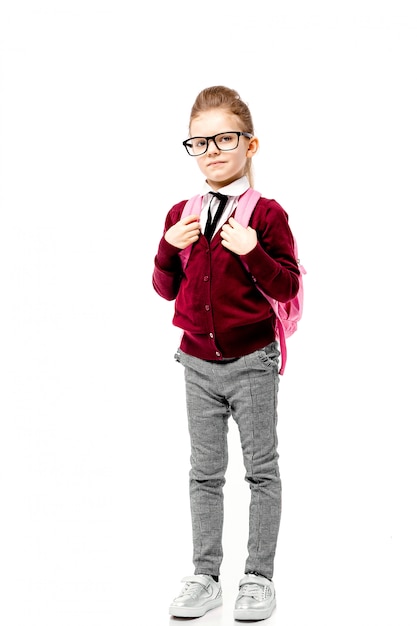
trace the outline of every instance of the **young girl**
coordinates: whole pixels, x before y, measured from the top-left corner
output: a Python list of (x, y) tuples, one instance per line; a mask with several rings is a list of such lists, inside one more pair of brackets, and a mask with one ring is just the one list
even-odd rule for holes
[[(240, 582), (233, 618), (240, 620), (255, 620), (269, 618), (275, 606), (275, 592), (272, 578), (281, 511), (281, 485), (276, 441), (279, 347), (275, 339), (274, 315), (270, 305), (255, 284), (255, 280), (265, 293), (283, 302), (293, 299), (299, 288), (299, 270), (293, 251), (293, 239), (286, 212), (275, 200), (261, 197), (254, 210), (248, 227), (244, 228), (233, 217), (239, 198), (253, 185), (251, 163), (260, 143), (255, 135), (250, 111), (237, 92), (222, 86), (213, 86), (199, 93), (191, 111), (188, 139), (183, 142), (188, 154), (195, 159), (204, 177), (201, 214), (181, 218), (185, 200), (173, 206), (166, 217), (164, 232), (156, 254), (153, 275), (153, 287), (164, 300), (175, 301), (174, 325), (182, 329), (183, 335), (175, 358), (184, 366), (188, 420), (191, 448), (190, 497), (192, 521), (194, 574), (183, 579), (184, 587), (168, 609), (171, 615), (179, 617), (198, 617), (223, 603), (219, 576), (222, 559), (223, 491), (228, 458), (227, 445), (228, 417), (232, 416), (238, 426), (247, 480), (251, 490), (248, 549), (244, 575)], [(188, 246), (193, 246), (186, 268), (182, 268), (180, 252)]]

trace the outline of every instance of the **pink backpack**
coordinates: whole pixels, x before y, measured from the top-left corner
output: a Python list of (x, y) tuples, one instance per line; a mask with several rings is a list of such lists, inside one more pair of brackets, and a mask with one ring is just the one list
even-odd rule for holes
[[(276, 318), (276, 338), (280, 345), (281, 359), (280, 375), (284, 373), (287, 358), (286, 339), (296, 331), (303, 312), (303, 301), (304, 297), (303, 276), (306, 272), (305, 268), (301, 265), (298, 256), (297, 244), (294, 238), (294, 255), (298, 262), (300, 271), (299, 282), (299, 289), (297, 295), (290, 301), (282, 303), (270, 297), (255, 283), (258, 288), (264, 296), (270, 303), (274, 311)], [(249, 223), (251, 215), (261, 195), (261, 194), (250, 187), (240, 198), (235, 213), (235, 218), (242, 226), (247, 227)], [(202, 195), (197, 195), (189, 199), (184, 207), (182, 214), (182, 218), (192, 214), (200, 215), (201, 209)], [(185, 267), (191, 252), (192, 247), (191, 245), (180, 252), (180, 256), (183, 267)]]

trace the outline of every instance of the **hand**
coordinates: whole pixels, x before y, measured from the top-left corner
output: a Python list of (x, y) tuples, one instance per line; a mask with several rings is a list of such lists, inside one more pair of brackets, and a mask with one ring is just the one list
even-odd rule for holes
[(222, 243), (224, 247), (237, 254), (242, 255), (246, 254), (255, 248), (257, 244), (257, 234), (255, 230), (249, 226), (245, 228), (231, 216), (228, 222), (224, 224), (220, 234), (222, 238)]
[(172, 245), (178, 248), (183, 249), (187, 247), (198, 240), (201, 231), (199, 219), (198, 215), (190, 215), (180, 220), (168, 229), (165, 234), (165, 240)]

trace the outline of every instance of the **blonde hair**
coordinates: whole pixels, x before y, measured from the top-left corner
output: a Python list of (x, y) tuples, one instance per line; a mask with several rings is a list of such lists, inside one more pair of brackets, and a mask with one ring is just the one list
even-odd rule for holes
[[(241, 130), (254, 135), (254, 130), (252, 118), (250, 111), (246, 103), (242, 101), (237, 91), (223, 86), (212, 86), (201, 91), (197, 96), (191, 110), (190, 119), (190, 127), (192, 121), (202, 113), (215, 108), (221, 108), (239, 118), (241, 125)], [(252, 158), (246, 160), (245, 174), (248, 178), (250, 186), (253, 187), (253, 183)]]

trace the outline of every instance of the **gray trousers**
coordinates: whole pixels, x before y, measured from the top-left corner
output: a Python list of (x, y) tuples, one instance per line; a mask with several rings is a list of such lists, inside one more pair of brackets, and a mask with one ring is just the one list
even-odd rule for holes
[(238, 426), (245, 469), (245, 480), (249, 483), (251, 491), (249, 517), (248, 555), (245, 566), (245, 573), (254, 571), (272, 580), (281, 512), (281, 483), (278, 464), (277, 439), (277, 399), (279, 379), (278, 370), (279, 354), (276, 341), (262, 349), (243, 357), (216, 362), (209, 362), (187, 355), (179, 349), (175, 358), (185, 367), (186, 400), (191, 448), (190, 497), (193, 539), (193, 560), (196, 574), (219, 575), (223, 555), (222, 542), (223, 518), (223, 490), (228, 460), (227, 436), (229, 415), (233, 417)]

